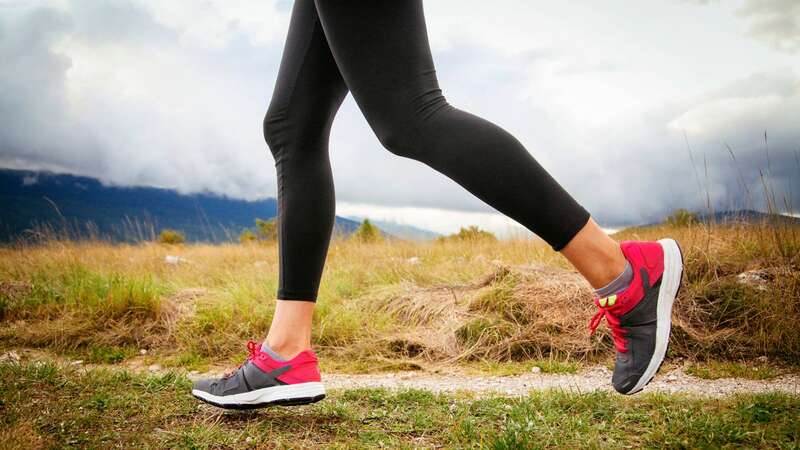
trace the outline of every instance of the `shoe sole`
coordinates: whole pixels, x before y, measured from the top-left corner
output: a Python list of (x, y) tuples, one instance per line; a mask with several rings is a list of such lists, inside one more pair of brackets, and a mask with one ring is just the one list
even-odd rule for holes
[(196, 389), (192, 390), (192, 395), (202, 401), (217, 407), (228, 409), (253, 409), (274, 406), (290, 406), (314, 403), (324, 399), (326, 395), (325, 388), (321, 382), (309, 382), (290, 385), (275, 386), (227, 396), (218, 396)]
[(672, 239), (663, 239), (658, 241), (664, 252), (664, 270), (660, 287), (657, 306), (657, 324), (656, 341), (654, 353), (644, 373), (635, 386), (625, 394), (630, 395), (641, 391), (654, 377), (659, 370), (664, 360), (669, 343), (671, 327), (672, 308), (682, 283), (683, 271), (683, 259), (681, 250), (677, 242)]

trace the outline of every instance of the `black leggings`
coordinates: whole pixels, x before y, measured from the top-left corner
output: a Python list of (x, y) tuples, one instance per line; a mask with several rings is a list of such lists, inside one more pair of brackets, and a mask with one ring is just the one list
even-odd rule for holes
[(275, 160), (278, 188), (279, 285), (277, 299), (315, 301), (329, 243), (335, 215), (334, 187), (328, 153), (328, 143), (331, 124), (346, 94), (350, 91), (382, 145), (392, 153), (420, 161), (449, 177), (495, 209), (522, 224), (558, 250), (564, 247), (587, 222), (590, 216), (537, 162), (517, 139), (498, 126), (449, 104), (439, 87), (429, 45), (421, 0), (296, 0), (274, 92), (264, 123), (264, 135)]

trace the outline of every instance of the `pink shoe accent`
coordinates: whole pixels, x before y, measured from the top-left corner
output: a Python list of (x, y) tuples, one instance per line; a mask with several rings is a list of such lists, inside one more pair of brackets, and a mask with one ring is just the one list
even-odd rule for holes
[[(317, 382), (321, 381), (321, 376), (318, 367), (318, 360), (316, 354), (310, 349), (304, 350), (293, 358), (287, 361), (278, 361), (274, 359), (268, 354), (262, 351), (260, 344), (250, 341), (247, 345), (251, 352), (250, 360), (263, 371), (268, 373), (285, 366), (292, 366), (289, 370), (276, 378), (286, 384), (293, 384), (309, 382)], [(255, 348), (251, 349), (251, 342)]]
[(602, 305), (599, 298), (595, 298), (594, 302), (599, 310), (591, 319), (589, 325), (590, 331), (594, 333), (602, 319), (606, 318), (612, 333), (615, 347), (621, 353), (627, 352), (627, 341), (624, 336), (628, 332), (620, 327), (620, 317), (632, 310), (645, 296), (644, 283), (641, 272), (643, 268), (648, 276), (648, 287), (652, 287), (661, 277), (664, 271), (664, 251), (662, 245), (656, 242), (623, 241), (620, 245), (623, 253), (633, 269), (633, 280), (627, 289), (616, 295), (616, 302), (612, 305)]

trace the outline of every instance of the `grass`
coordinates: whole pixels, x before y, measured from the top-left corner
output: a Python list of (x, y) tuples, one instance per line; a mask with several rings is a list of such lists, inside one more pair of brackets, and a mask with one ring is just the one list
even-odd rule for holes
[(694, 362), (689, 364), (685, 369), (686, 373), (695, 376), (699, 378), (712, 380), (723, 378), (740, 378), (758, 380), (766, 380), (773, 379), (787, 372), (787, 369), (763, 363), (755, 364), (751, 363), (728, 361), (708, 361), (702, 363)]
[[(337, 239), (331, 245), (315, 315), (314, 342), (327, 370), (358, 372), (417, 369), (440, 363), (482, 367), (491, 372), (528, 371), (537, 360), (543, 372), (566, 372), (583, 363), (609, 362), (613, 354), (610, 337), (603, 328), (590, 340), (585, 325), (593, 312), (590, 289), (560, 255), (535, 240), (501, 241), (484, 240), (417, 243), (394, 241), (363, 243)], [(112, 245), (100, 242), (51, 241), (40, 246), (0, 247), (0, 348), (37, 347), (95, 362), (120, 363), (145, 348), (151, 361), (169, 367), (195, 369), (233, 362), (242, 357), (244, 340), (262, 338), (270, 323), (277, 280), (277, 249), (274, 243), (241, 245)], [(678, 300), (670, 355), (705, 360), (741, 361), (766, 356), (776, 362), (796, 366), (800, 358), (800, 255), (800, 233), (796, 226), (764, 225), (651, 227), (623, 230), (617, 239), (655, 239), (671, 235), (681, 243), (686, 261), (685, 285)], [(180, 255), (178, 265), (164, 262), (167, 255)], [(748, 282), (741, 282), (741, 273), (749, 274)]]
[(743, 395), (714, 400), (650, 394), (628, 398), (606, 393), (537, 392), (523, 398), (477, 397), (469, 395), (441, 395), (419, 390), (397, 391), (362, 389), (332, 392), (322, 403), (296, 408), (279, 408), (250, 412), (221, 412), (196, 401), (188, 395), (189, 382), (178, 374), (142, 375), (121, 371), (87, 370), (47, 363), (27, 364), (0, 364), (0, 438), (4, 448), (105, 447), (142, 448), (376, 448), (429, 448), (433, 447), (510, 449), (523, 448), (709, 448), (732, 447), (763, 448), (795, 448), (800, 440), (800, 397), (775, 394)]

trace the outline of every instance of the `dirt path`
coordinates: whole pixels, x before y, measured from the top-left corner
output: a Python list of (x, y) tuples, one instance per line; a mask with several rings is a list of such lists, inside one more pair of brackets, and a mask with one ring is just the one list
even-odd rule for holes
[[(576, 374), (557, 374), (529, 373), (513, 376), (496, 376), (467, 374), (457, 368), (441, 369), (434, 373), (423, 371), (416, 371), (355, 375), (351, 374), (323, 374), (323, 381), (328, 389), (378, 388), (401, 389), (421, 389), (436, 392), (451, 392), (464, 391), (509, 396), (525, 396), (532, 390), (560, 389), (577, 392), (604, 391), (613, 391), (610, 383), (611, 373), (605, 366), (599, 365), (582, 370)], [(767, 380), (754, 380), (738, 378), (726, 378), (714, 380), (701, 379), (685, 373), (681, 366), (660, 372), (644, 391), (651, 392), (680, 393), (700, 396), (719, 397), (737, 393), (759, 393), (776, 391), (800, 396), (800, 374), (790, 374)], [(84, 368), (105, 368), (113, 370), (127, 369), (136, 372), (165, 373), (166, 369), (156, 365), (147, 366), (142, 358), (134, 358), (120, 365), (84, 364), (80, 361), (71, 361), (43, 351), (31, 349), (19, 349), (0, 355), (0, 363), (40, 361), (47, 360)], [(224, 370), (220, 369), (202, 373), (195, 371), (185, 373), (189, 379), (220, 376)]]
[[(331, 374), (324, 376), (324, 382), (329, 389), (342, 389), (362, 387), (404, 388), (426, 389), (436, 392), (468, 391), (479, 392), (491, 392), (502, 395), (513, 396), (526, 395), (530, 390), (561, 389), (580, 392), (587, 392), (596, 390), (609, 391), (613, 390), (610, 384), (611, 373), (606, 367), (597, 366), (573, 375), (549, 374), (537, 374), (533, 373), (516, 376), (470, 376), (454, 373), (444, 375), (414, 372), (362, 375), (349, 375)], [(683, 372), (681, 367), (668, 372), (662, 371), (644, 390), (648, 392), (684, 393), (694, 395), (717, 397), (746, 392), (755, 393), (778, 391), (800, 396), (800, 375), (786, 375), (769, 380), (754, 380), (730, 378), (714, 380), (707, 380), (694, 377)]]

